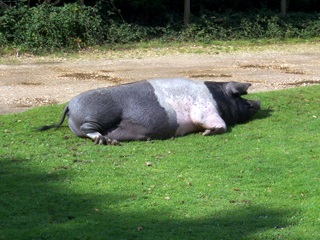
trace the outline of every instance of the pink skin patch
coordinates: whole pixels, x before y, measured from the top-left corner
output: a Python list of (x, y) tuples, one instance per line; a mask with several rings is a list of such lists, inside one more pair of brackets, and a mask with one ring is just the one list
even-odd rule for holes
[(155, 89), (155, 93), (161, 106), (165, 108), (169, 117), (169, 121), (176, 121), (179, 126), (175, 132), (175, 136), (180, 136), (191, 132), (200, 131), (204, 131), (203, 135), (210, 135), (225, 132), (227, 128), (225, 122), (220, 116), (216, 106), (218, 106), (207, 88), (203, 83), (188, 79), (181, 79), (175, 80), (173, 85), (172, 81), (168, 80), (167, 82), (155, 80), (149, 80)]
[(209, 135), (217, 133), (221, 133), (226, 131), (226, 125), (224, 121), (220, 116), (216, 108), (212, 102), (208, 101), (204, 101), (203, 97), (193, 98), (189, 97), (181, 98), (178, 100), (174, 98), (169, 98), (166, 100), (173, 108), (176, 112), (177, 124), (178, 122), (179, 126), (175, 133), (176, 136), (184, 135), (191, 132), (197, 131), (208, 130), (204, 135)]

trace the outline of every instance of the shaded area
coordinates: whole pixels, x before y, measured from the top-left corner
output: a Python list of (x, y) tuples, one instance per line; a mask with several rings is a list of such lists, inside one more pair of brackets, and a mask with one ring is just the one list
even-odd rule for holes
[(272, 114), (273, 110), (271, 109), (262, 109), (260, 110), (256, 113), (254, 115), (251, 120), (262, 119), (268, 118), (268, 117), (272, 116)]
[[(191, 216), (182, 219), (175, 217), (174, 208), (164, 205), (156, 207), (142, 206), (134, 212), (125, 208), (134, 201), (138, 201), (134, 196), (119, 194), (115, 191), (96, 195), (89, 193), (77, 193), (68, 187), (68, 182), (73, 181), (73, 176), (62, 169), (56, 168), (54, 172), (36, 171), (29, 166), (31, 160), (20, 158), (0, 156), (0, 187), (1, 191), (0, 204), (0, 229), (1, 227), (0, 239), (129, 239), (236, 239), (247, 238), (254, 234), (272, 229), (282, 229), (294, 224), (288, 221), (293, 214), (293, 209), (276, 210), (260, 205), (247, 205), (233, 203), (232, 209), (208, 213), (205, 217), (196, 219)], [(122, 188), (118, 191), (124, 192)]]

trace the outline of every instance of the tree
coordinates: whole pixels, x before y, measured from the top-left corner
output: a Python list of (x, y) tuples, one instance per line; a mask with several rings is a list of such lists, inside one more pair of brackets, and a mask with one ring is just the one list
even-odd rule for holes
[(8, 8), (10, 7), (1, 0), (0, 1), (0, 7), (4, 8)]
[(286, 16), (287, 4), (287, 0), (281, 0), (281, 15), (285, 17)]
[(190, 0), (185, 0), (184, 3), (184, 23), (185, 27), (188, 27), (190, 23)]

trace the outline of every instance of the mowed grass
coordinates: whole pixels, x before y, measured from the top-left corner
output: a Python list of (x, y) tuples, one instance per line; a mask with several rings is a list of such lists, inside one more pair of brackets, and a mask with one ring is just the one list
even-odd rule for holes
[(320, 85), (280, 91), (251, 94), (247, 98), (261, 100), (262, 109), (250, 122), (232, 127), (223, 135), (204, 137), (197, 133), (172, 140), (122, 143), (122, 146), (96, 146), (90, 140), (75, 137), (68, 128), (66, 122), (62, 128), (37, 133), (34, 128), (58, 121), (63, 105), (36, 108), (24, 113), (0, 116), (1, 141), (0, 146), (0, 239), (320, 239), (320, 171)]

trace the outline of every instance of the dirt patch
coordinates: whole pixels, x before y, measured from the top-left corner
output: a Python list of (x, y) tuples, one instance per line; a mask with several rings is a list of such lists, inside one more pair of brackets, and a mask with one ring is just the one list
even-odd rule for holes
[(26, 97), (28, 98), (23, 98), (15, 99), (14, 103), (16, 107), (26, 108), (27, 107), (39, 106), (48, 105), (57, 104), (58, 102), (59, 101), (46, 97), (38, 97), (32, 98)]
[(263, 49), (258, 48), (229, 53), (222, 53), (210, 52), (210, 48), (206, 48), (192, 46), (181, 49), (155, 49), (151, 48), (138, 51), (134, 50), (95, 52), (88, 51), (71, 58), (57, 57), (40, 57), (24, 56), (7, 58), (5, 64), (0, 64), (0, 110), (1, 114), (23, 111), (32, 107), (66, 102), (79, 93), (92, 89), (104, 87), (151, 78), (171, 78), (184, 77), (210, 81), (229, 81), (248, 82), (253, 83), (249, 90), (251, 92), (275, 90), (315, 84), (320, 84), (320, 43), (309, 43), (311, 44), (281, 45), (270, 46)]
[(18, 82), (17, 85), (21, 85), (36, 86), (43, 85), (43, 83), (39, 82)]
[(208, 69), (210, 70), (190, 71), (182, 71), (181, 73), (186, 75), (186, 77), (191, 78), (197, 78), (195, 79), (202, 78), (227, 78), (232, 77), (232, 74), (224, 73), (215, 73), (215, 72), (214, 68), (213, 70)]
[(305, 72), (300, 70), (296, 70), (292, 69), (287, 66), (273, 65), (268, 65), (252, 64), (248, 64), (246, 65), (240, 65), (240, 68), (245, 68), (243, 69), (250, 68), (267, 69), (278, 70), (285, 73), (290, 74), (296, 74), (303, 75), (307, 74)]
[[(94, 80), (111, 82), (115, 84), (119, 84), (124, 82), (124, 80), (120, 78), (114, 77), (107, 75), (102, 75), (98, 73), (84, 73), (78, 72), (80, 73), (68, 73), (58, 76), (60, 77), (73, 78), (77, 80)], [(108, 72), (110, 71), (105, 71)]]
[(232, 75), (230, 74), (192, 74), (188, 77), (193, 78), (212, 78), (223, 77), (221, 78), (228, 77), (232, 77)]
[(320, 84), (320, 80), (303, 80), (301, 81), (286, 83), (283, 85), (292, 86), (308, 86), (318, 84)]

